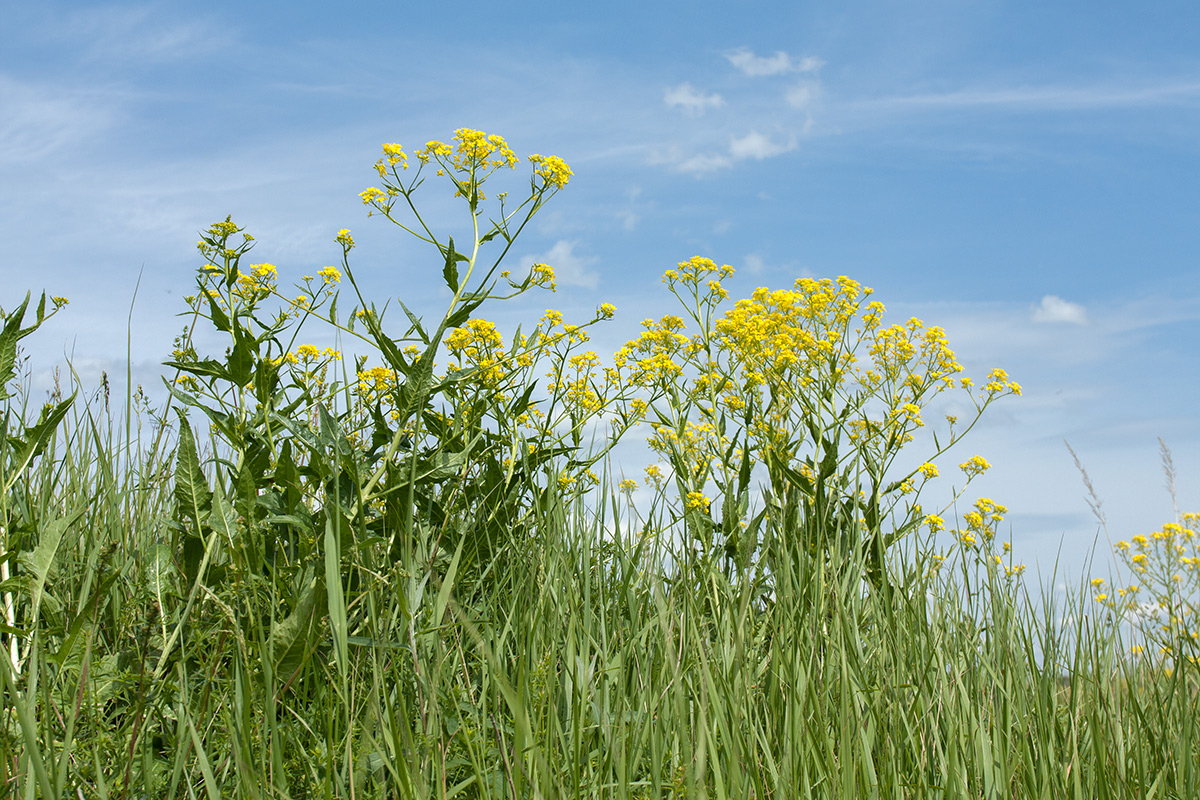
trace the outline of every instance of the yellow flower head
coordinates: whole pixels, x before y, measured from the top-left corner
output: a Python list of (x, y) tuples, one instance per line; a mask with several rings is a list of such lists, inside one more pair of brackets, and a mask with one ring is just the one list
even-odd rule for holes
[(981, 474), (990, 468), (990, 464), (981, 456), (975, 455), (959, 466), (969, 478)]
[(556, 291), (556, 277), (554, 268), (548, 264), (538, 263), (534, 263), (531, 269), (532, 282), (536, 285), (548, 288), (552, 291)]
[(534, 174), (542, 178), (546, 187), (552, 187), (557, 190), (565, 187), (574, 174), (565, 161), (556, 156), (544, 156), (535, 154), (529, 156), (529, 160), (534, 166)]

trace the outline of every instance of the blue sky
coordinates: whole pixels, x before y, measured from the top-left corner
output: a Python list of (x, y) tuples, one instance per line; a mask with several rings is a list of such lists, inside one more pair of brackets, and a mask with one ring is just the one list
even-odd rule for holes
[[(353, 265), (373, 297), (399, 297), (432, 315), (444, 303), (431, 254), (379, 219), (368, 220), (356, 194), (376, 181), (371, 167), (384, 141), (415, 147), (465, 126), (502, 134), (519, 154), (555, 153), (570, 163), (576, 176), (517, 245), (518, 259), (546, 260), (559, 268), (559, 292), (494, 309), (495, 318), (529, 322), (549, 305), (581, 317), (603, 300), (618, 306), (618, 320), (596, 337), (598, 351), (636, 335), (639, 320), (671, 311), (660, 274), (679, 261), (700, 254), (739, 269), (729, 286), (735, 298), (760, 285), (788, 288), (798, 276), (849, 276), (873, 288), (895, 322), (914, 316), (943, 327), (971, 375), (1003, 365), (1026, 393), (995, 408), (954, 456), (982, 452), (995, 466), (967, 498), (986, 494), (1008, 505), (1016, 552), (1048, 569), (1061, 545), (1064, 565), (1077, 572), (1098, 531), (1064, 439), (1078, 451), (1102, 499), (1113, 540), (1156, 529), (1173, 514), (1159, 464), (1157, 436), (1173, 449), (1183, 510), (1200, 508), (1200, 357), (1200, 10), (1192, 3), (1034, 2), (575, 4), (455, 4), (451, 14), (430, 4), (358, 3), (336, 10), (319, 3), (75, 3), (50, 1), (7, 6), (0, 41), (0, 301), (8, 308), (28, 289), (66, 295), (72, 304), (30, 343), (35, 385), (43, 390), (66, 352), (86, 382), (124, 373), (129, 303), (140, 271), (131, 350), (135, 381), (155, 387), (198, 263), (197, 231), (229, 214), (259, 239), (254, 260), (275, 263), (286, 282), (336, 260), (335, 231), (348, 226), (359, 242)], [(424, 207), (442, 227), (458, 224), (448, 197), (430, 190)]]

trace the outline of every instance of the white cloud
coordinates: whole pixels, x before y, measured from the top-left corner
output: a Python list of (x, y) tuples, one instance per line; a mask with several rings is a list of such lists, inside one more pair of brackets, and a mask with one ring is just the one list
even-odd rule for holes
[(751, 49), (743, 47), (724, 54), (728, 61), (745, 74), (752, 77), (775, 75), (791, 72), (813, 73), (820, 69), (826, 62), (815, 56), (806, 57), (795, 63), (786, 51), (777, 51), (774, 55), (767, 57), (756, 56)]
[(796, 148), (797, 144), (795, 136), (790, 137), (788, 141), (783, 143), (774, 141), (768, 136), (753, 130), (743, 136), (730, 138), (727, 153), (701, 153), (685, 157), (676, 150), (659, 156), (654, 163), (669, 163), (675, 170), (697, 176), (705, 175), (732, 167), (735, 163), (749, 159), (760, 160), (776, 156)]
[(798, 84), (787, 91), (785, 95), (785, 99), (788, 105), (794, 108), (804, 110), (811, 108), (820, 97), (822, 93), (820, 82), (809, 80)]
[(766, 265), (762, 256), (756, 253), (752, 253), (745, 256), (743, 260), (746, 271), (755, 276), (760, 275), (766, 269)]
[(677, 170), (698, 175), (706, 174), (729, 167), (733, 164), (729, 157), (717, 154), (697, 154), (675, 165)]
[(724, 105), (724, 99), (718, 94), (711, 94), (707, 95), (697, 90), (688, 83), (683, 83), (678, 86), (666, 89), (664, 93), (664, 101), (667, 106), (680, 108), (690, 115), (697, 116), (704, 113), (707, 108), (717, 108)]
[(1088, 323), (1086, 309), (1081, 305), (1069, 302), (1053, 295), (1045, 295), (1040, 303), (1033, 311), (1032, 318), (1034, 322), (1059, 322), (1083, 325)]
[(730, 139), (730, 155), (734, 161), (751, 158), (760, 160), (778, 155), (796, 148), (796, 143), (794, 139), (784, 144), (775, 143), (768, 137), (753, 130), (743, 137)]
[(599, 261), (597, 257), (577, 255), (574, 250), (580, 243), (574, 240), (559, 240), (544, 254), (524, 257), (518, 263), (528, 265), (534, 263), (544, 263), (554, 267), (557, 283), (561, 286), (576, 286), (595, 290), (598, 285), (598, 274), (587, 269)]

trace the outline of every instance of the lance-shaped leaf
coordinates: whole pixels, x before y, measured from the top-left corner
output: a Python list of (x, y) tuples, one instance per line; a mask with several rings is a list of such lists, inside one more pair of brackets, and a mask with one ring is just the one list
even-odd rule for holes
[(198, 533), (205, 522), (211, 509), (212, 495), (200, 465), (191, 426), (182, 410), (176, 409), (180, 422), (179, 440), (176, 453), (175, 488), (175, 497), (179, 516), (192, 522), (194, 531)]
[(52, 438), (59, 424), (72, 404), (75, 396), (75, 392), (70, 397), (56, 405), (43, 410), (38, 422), (34, 426), (25, 428), (25, 438), (15, 448), (8, 477), (3, 488), (3, 492), (8, 492), (27, 466), (44, 451)]
[(273, 627), (271, 634), (271, 646), (273, 654), (275, 673), (279, 680), (285, 684), (291, 681), (302, 666), (322, 633), (321, 619), (327, 611), (324, 583), (318, 575), (311, 575), (295, 607), (285, 619)]
[(470, 262), (467, 256), (457, 253), (454, 247), (453, 238), (450, 236), (445, 252), (446, 259), (443, 274), (444, 280), (447, 286), (453, 293), (457, 294), (460, 286), (459, 281), (459, 274), (457, 264), (458, 261)]
[(85, 508), (80, 507), (66, 516), (56, 518), (43, 528), (37, 546), (33, 551), (20, 555), (19, 560), (23, 568), (34, 577), (30, 587), (33, 612), (27, 623), (30, 630), (35, 627), (44, 593), (46, 581), (51, 574), (55, 557), (64, 533), (83, 515)]

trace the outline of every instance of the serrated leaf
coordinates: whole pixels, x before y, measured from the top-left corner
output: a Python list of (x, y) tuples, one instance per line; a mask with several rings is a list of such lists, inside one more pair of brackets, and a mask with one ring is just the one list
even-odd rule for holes
[(251, 382), (254, 365), (254, 354), (244, 337), (238, 336), (234, 345), (227, 359), (227, 366), (229, 378), (237, 387), (244, 387)]
[(276, 677), (285, 684), (292, 680), (303, 664), (306, 656), (321, 635), (320, 614), (324, 613), (325, 599), (324, 585), (318, 576), (312, 575), (308, 581), (295, 607), (285, 619), (272, 628), (271, 641)]
[(452, 237), (450, 237), (446, 251), (446, 258), (443, 273), (443, 278), (447, 286), (453, 294), (457, 294), (459, 290), (459, 275), (457, 265), (457, 260)]
[(0, 401), (12, 396), (8, 393), (6, 386), (15, 374), (16, 352), (16, 344), (22, 336), (20, 325), (31, 295), (27, 292), (24, 300), (5, 320), (4, 326), (0, 333)]
[(176, 409), (180, 422), (179, 440), (176, 452), (175, 487), (174, 493), (179, 513), (192, 523), (197, 534), (205, 522), (211, 509), (212, 495), (200, 465), (191, 426), (182, 410)]
[(74, 392), (70, 397), (51, 408), (42, 412), (38, 422), (34, 426), (25, 428), (24, 440), (11, 439), (18, 443), (14, 450), (8, 479), (2, 490), (7, 493), (28, 465), (43, 452), (53, 437), (59, 424), (72, 404), (76, 395)]
[(33, 612), (28, 623), (31, 627), (35, 626), (44, 592), (46, 582), (52, 571), (54, 560), (63, 536), (67, 529), (76, 522), (86, 509), (81, 507), (67, 516), (56, 518), (42, 529), (37, 547), (29, 553), (22, 553), (19, 557), (19, 561), (24, 569), (33, 575), (33, 580), (29, 588)]

